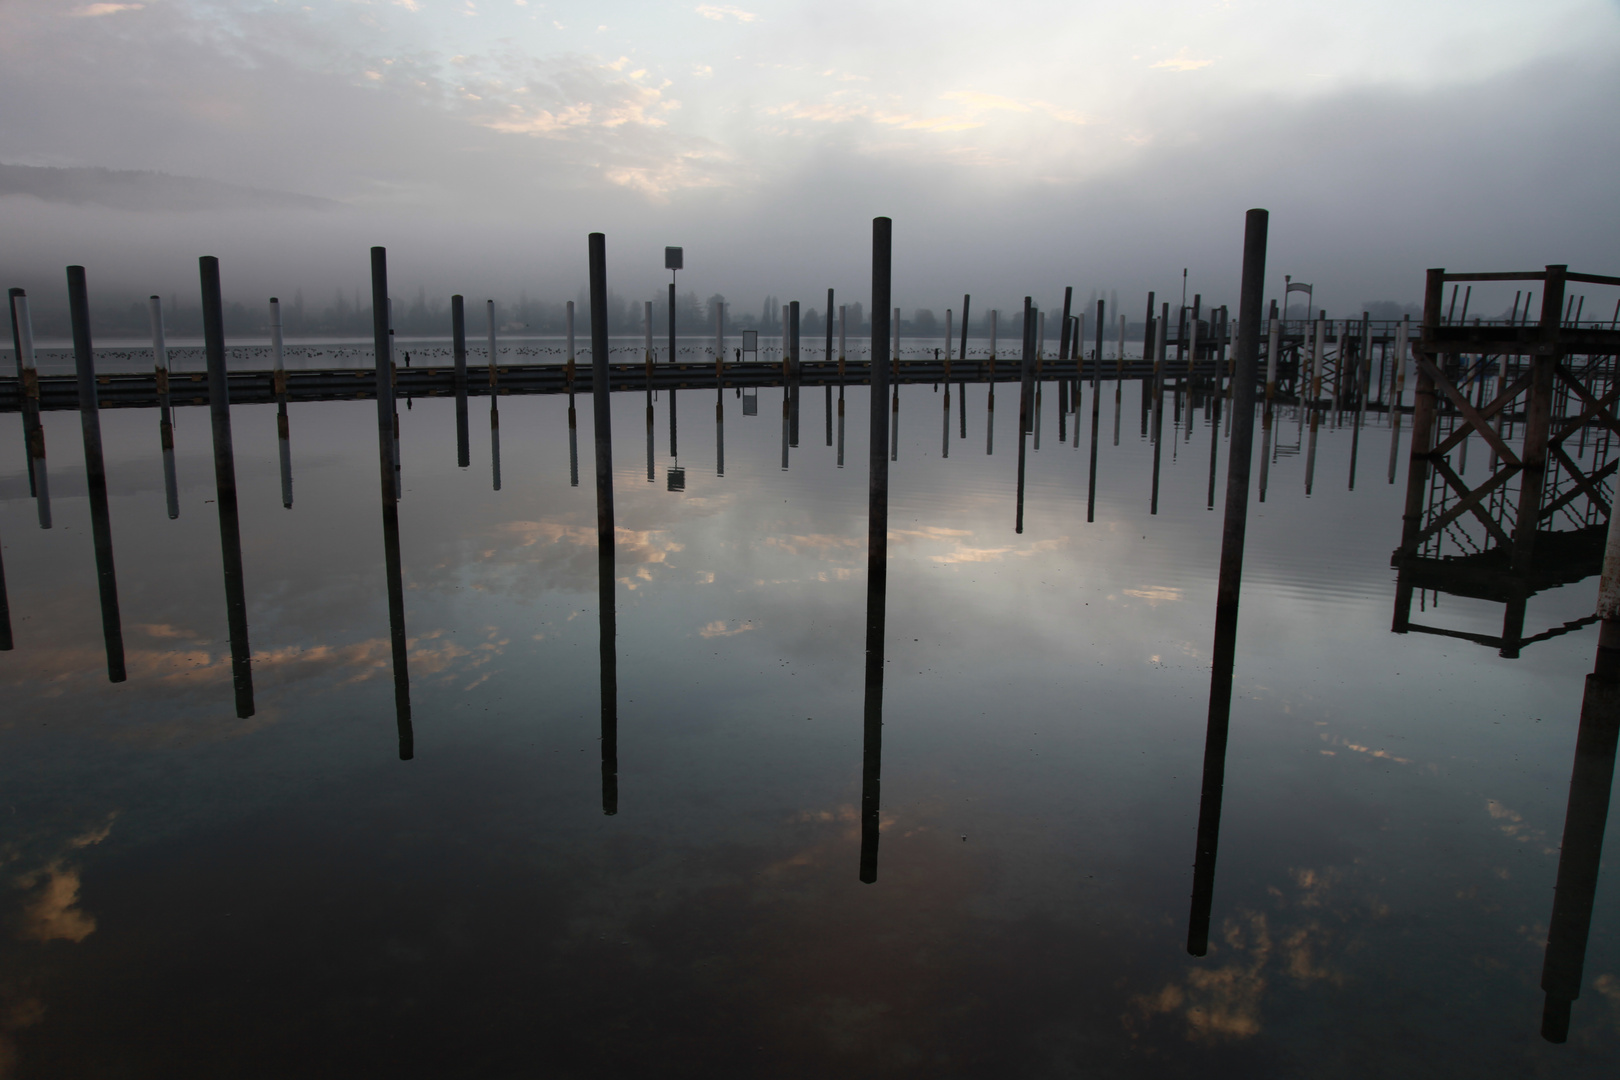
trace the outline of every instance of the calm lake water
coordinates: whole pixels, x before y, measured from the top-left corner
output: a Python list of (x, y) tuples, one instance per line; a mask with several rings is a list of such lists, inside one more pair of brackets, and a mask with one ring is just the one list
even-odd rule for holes
[[(645, 395), (613, 394), (617, 736), (616, 813), (604, 812), (600, 617), (591, 400), (577, 400), (580, 486), (572, 486), (565, 396), (499, 398), (500, 490), (493, 487), (488, 399), (472, 399), (471, 467), (458, 468), (453, 399), (401, 402), (399, 526), (413, 757), (401, 759), (373, 401), (292, 405), (293, 507), (283, 508), (275, 406), (233, 408), (254, 703), (237, 717), (207, 410), (177, 411), (178, 519), (168, 517), (155, 411), (102, 412), (127, 681), (109, 683), (77, 414), (46, 414), (55, 528), (37, 528), (17, 414), (0, 415), (0, 528), (17, 648), (1, 655), (0, 1075), (23, 1077), (541, 1076), (1270, 1077), (1324, 1076), (1613, 1077), (1620, 1057), (1620, 885), (1602, 878), (1567, 1044), (1543, 1041), (1541, 972), (1593, 626), (1527, 646), (1518, 660), (1454, 637), (1390, 633), (1405, 474), (1387, 484), (1388, 428), (1370, 419), (1350, 491), (1350, 428), (1322, 430), (1310, 496), (1291, 415), (1277, 425), (1285, 446), (1250, 514), (1209, 954), (1186, 951), (1228, 444), (1196, 409), (1190, 437), (1166, 411), (1159, 512), (1149, 513), (1154, 446), (1141, 437), (1138, 384), (1127, 384), (1117, 447), (1112, 384), (1104, 384), (1094, 521), (1087, 522), (1091, 390), (1059, 443), (1056, 384), (1047, 384), (1018, 533), (1016, 388), (959, 387), (901, 386), (890, 486), (880, 834), (875, 882), (861, 881), (869, 389), (847, 390), (843, 469), (820, 387), (801, 390), (798, 439), (783, 468), (781, 388), (761, 388), (754, 416), (724, 391), (724, 475), (717, 475), (716, 391), (680, 391), (675, 452), (668, 393), (654, 403), (651, 483)], [(1491, 636), (1501, 631), (1501, 605), (1428, 595), (1422, 622)], [(1596, 580), (1532, 598), (1527, 634), (1591, 614)]]

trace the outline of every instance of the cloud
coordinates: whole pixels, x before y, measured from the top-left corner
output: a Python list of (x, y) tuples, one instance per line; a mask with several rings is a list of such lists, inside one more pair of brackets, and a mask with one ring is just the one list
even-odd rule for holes
[(759, 15), (731, 6), (726, 6), (705, 4), (695, 7), (694, 11), (706, 19), (716, 21), (724, 21), (729, 17), (741, 23), (752, 23), (759, 19)]
[(121, 3), (105, 2), (91, 4), (75, 10), (71, 14), (76, 17), (97, 17), (111, 15), (129, 11), (139, 11), (145, 7), (145, 3)]
[(1206, 59), (1200, 60), (1192, 59), (1187, 48), (1183, 47), (1174, 56), (1149, 65), (1152, 69), (1162, 69), (1183, 72), (1201, 69), (1212, 65), (1215, 61)]

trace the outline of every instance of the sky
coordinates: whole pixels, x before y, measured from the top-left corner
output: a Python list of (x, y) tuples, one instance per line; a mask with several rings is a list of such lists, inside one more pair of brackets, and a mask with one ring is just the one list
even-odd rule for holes
[[(365, 287), (369, 246), (387, 245), (394, 292), (571, 298), (585, 282), (587, 233), (606, 233), (610, 287), (632, 297), (664, 287), (663, 245), (686, 248), (682, 286), (754, 311), (767, 294), (815, 303), (830, 285), (852, 301), (869, 292), (871, 217), (894, 218), (896, 303), (942, 311), (971, 291), (975, 308), (1056, 302), (1063, 288), (1115, 290), (1134, 315), (1150, 289), (1178, 297), (1182, 269), (1207, 302), (1235, 304), (1245, 210), (1271, 210), (1268, 297), (1280, 295), (1283, 273), (1315, 284), (1317, 306), (1349, 315), (1370, 299), (1420, 300), (1424, 268), (1533, 269), (1555, 261), (1602, 274), (1620, 271), (1614, 178), (1620, 151), (1620, 4), (1616, 0), (1092, 3), (641, 3), (520, 0), (139, 0), (87, 3), (9, 0), (0, 7), (0, 165), (148, 171), (180, 177), (170, 199), (153, 194), (169, 181), (112, 176), (86, 195), (83, 174), (0, 171), (0, 269), (45, 302), (63, 289), (62, 266), (82, 262), (100, 296), (193, 293), (198, 254), (218, 254), (230, 298)], [(199, 199), (195, 180), (228, 184)]]

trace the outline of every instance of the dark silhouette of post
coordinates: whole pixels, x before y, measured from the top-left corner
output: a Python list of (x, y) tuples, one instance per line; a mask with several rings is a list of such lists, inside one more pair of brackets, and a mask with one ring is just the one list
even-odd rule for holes
[(205, 354), (209, 392), (213, 451), (216, 485), (216, 498), (227, 605), (227, 615), (237, 713), (239, 719), (255, 715), (243, 566), (225, 352), (222, 305), (218, 258), (206, 256), (199, 259)]
[(1218, 582), (1212, 671), (1187, 951), (1198, 957), (1207, 953), (1224, 782), (1224, 770), (1231, 706), (1237, 623), (1248, 504), (1254, 413), (1254, 397), (1269, 212), (1252, 208), (1246, 216), (1232, 405), (1232, 422), (1225, 511)]
[(1036, 313), (1031, 298), (1027, 295), (1024, 299), (1020, 381), (1020, 432), (1030, 432), (1033, 425), (1033, 408), (1035, 352), (1035, 325)]
[(1546, 1040), (1560, 1044), (1567, 1039), (1573, 1002), (1579, 997), (1611, 795), (1620, 723), (1620, 515), (1611, 514), (1597, 609), (1601, 624), (1593, 672), (1586, 677), (1541, 982), (1546, 995), (1541, 1031)]
[(879, 840), (883, 686), (886, 614), (886, 570), (888, 490), (888, 460), (885, 453), (888, 436), (888, 392), (891, 297), (892, 221), (885, 216), (873, 220), (872, 285), (871, 301), (873, 307), (869, 460), (868, 586), (866, 616), (863, 758), (859, 879), (867, 884), (876, 882)]
[(378, 419), (381, 503), (385, 551), (385, 563), (395, 695), (399, 760), (410, 760), (414, 755), (414, 738), (409, 690), (408, 661), (398, 517), (398, 474), (396, 462), (396, 432), (390, 361), (386, 249), (373, 246), (371, 253), (373, 324), (376, 365), (375, 375)]
[[(601, 723), (600, 727), (603, 813), (614, 816), (618, 807), (615, 571), (615, 534), (612, 477), (611, 414), (608, 362), (609, 352), (604, 233), (590, 233), (588, 240), (595, 462), (598, 523)], [(670, 288), (671, 310), (671, 342), (673, 358), (674, 313), (674, 284)]]
[(126, 680), (125, 664), (99, 413), (85, 271), (83, 266), (68, 266), (67, 273), (71, 325), (86, 473), (109, 681), (121, 682)]
[(1077, 377), (1079, 373), (1078, 357), (1080, 353), (1079, 342), (1073, 339), (1073, 331), (1071, 326), (1073, 287), (1065, 287), (1061, 321), (1060, 348), (1059, 360), (1066, 360), (1070, 358), (1071, 342), (1074, 346), (1077, 362), (1076, 371)]
[[(1103, 336), (1103, 319), (1105, 311), (1105, 301), (1099, 299), (1097, 303), (1097, 323), (1095, 352), (1093, 358), (1090, 456), (1089, 461), (1087, 517), (1088, 524), (1094, 521), (1096, 476), (1097, 472), (1099, 427), (1100, 417), (1099, 370), (1101, 365)], [(1117, 438), (1117, 398), (1116, 394), (1116, 442)], [(1076, 438), (1078, 438), (1078, 412), (1076, 422)]]
[(457, 450), (457, 467), (470, 468), (469, 410), (468, 406), (464, 298), (460, 293), (451, 296), (451, 308), (454, 364), (453, 380), (454, 384)]
[(964, 294), (961, 321), (960, 346), (960, 354), (959, 359), (965, 364), (967, 357), (967, 350), (970, 298), (970, 294)]

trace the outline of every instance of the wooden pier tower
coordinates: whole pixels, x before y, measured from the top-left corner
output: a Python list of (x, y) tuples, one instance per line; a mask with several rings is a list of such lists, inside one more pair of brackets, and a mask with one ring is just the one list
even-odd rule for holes
[[(1620, 328), (1571, 319), (1566, 296), (1570, 282), (1620, 287), (1620, 278), (1572, 272), (1564, 265), (1549, 265), (1542, 272), (1448, 273), (1442, 269), (1428, 270), (1421, 335), (1412, 345), (1416, 379), (1410, 453), (1401, 544), (1391, 560), (1399, 575), (1393, 630), (1458, 634), (1410, 622), (1414, 588), (1501, 601), (1507, 605), (1502, 638), (1489, 640), (1510, 658), (1526, 643), (1585, 624), (1586, 620), (1526, 639), (1523, 634), (1525, 601), (1537, 591), (1598, 573), (1620, 455), (1616, 358), (1620, 351)], [(1540, 320), (1529, 322), (1529, 296), (1523, 318), (1454, 322), (1442, 308), (1446, 283), (1522, 282), (1541, 292)], [(1483, 481), (1466, 482), (1468, 444), (1474, 436), (1488, 455)]]

